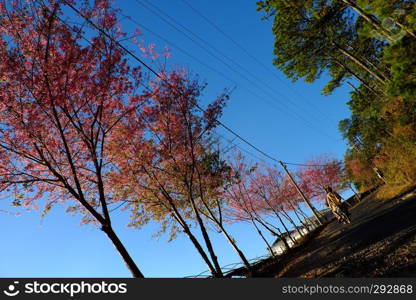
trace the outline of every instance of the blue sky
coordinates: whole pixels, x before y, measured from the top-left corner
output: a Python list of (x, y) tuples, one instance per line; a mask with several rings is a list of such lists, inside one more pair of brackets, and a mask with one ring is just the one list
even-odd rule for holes
[[(115, 1), (122, 13), (131, 17), (151, 30), (141, 27), (142, 34), (139, 38), (148, 43), (155, 43), (159, 49), (168, 46), (172, 53), (172, 58), (168, 60), (169, 67), (184, 66), (208, 83), (201, 102), (206, 104), (225, 88), (235, 88), (221, 121), (270, 155), (287, 162), (300, 162), (323, 153), (331, 153), (342, 159), (346, 146), (338, 131), (338, 121), (350, 116), (346, 104), (349, 88), (340, 88), (332, 95), (324, 97), (320, 94), (326, 77), (312, 84), (300, 82), (293, 83), (271, 65), (274, 40), (271, 31), (271, 21), (262, 21), (260, 14), (256, 12), (256, 1), (226, 0), (188, 0), (192, 5), (237, 42), (244, 50), (218, 32), (180, 0), (151, 0), (152, 4), (179, 22), (205, 41), (223, 53), (215, 55), (227, 62), (231, 69), (138, 3), (144, 0)], [(105, 235), (98, 229), (92, 226), (80, 226), (80, 217), (66, 214), (64, 206), (56, 207), (42, 220), (40, 211), (21, 211), (21, 216), (12, 215), (19, 210), (10, 208), (4, 200), (0, 207), (13, 213), (0, 212), (3, 245), (0, 249), (0, 277), (129, 277), (130, 273)], [(112, 215), (116, 231), (144, 274), (149, 277), (181, 277), (200, 273), (207, 269), (189, 241), (183, 235), (168, 244), (166, 235), (156, 239), (151, 236), (157, 229), (157, 224), (150, 224), (139, 230), (127, 228), (128, 213), (118, 210)], [(244, 224), (233, 224), (229, 229), (246, 255), (251, 258), (266, 254), (265, 246), (251, 226)], [(212, 233), (214, 246), (222, 265), (238, 262), (238, 258), (220, 234)], [(125, 30), (132, 33), (138, 26), (124, 17), (122, 24)], [(233, 136), (219, 128), (219, 133), (229, 140)], [(139, 53), (138, 49), (126, 41), (127, 48)], [(179, 50), (174, 44), (198, 59), (195, 60)], [(255, 152), (245, 145), (235, 141), (244, 149)], [(235, 61), (226, 60), (222, 55)], [(268, 236), (271, 243), (273, 238)]]

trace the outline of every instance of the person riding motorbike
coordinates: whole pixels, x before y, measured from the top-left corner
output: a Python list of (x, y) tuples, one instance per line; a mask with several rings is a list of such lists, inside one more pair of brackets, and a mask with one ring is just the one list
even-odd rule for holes
[(326, 193), (326, 206), (328, 206), (331, 210), (339, 222), (342, 222), (342, 211), (343, 209), (345, 213), (346, 215), (348, 219), (350, 215), (348, 211), (345, 207), (344, 208), (342, 202), (341, 204), (342, 197), (329, 186), (328, 186), (324, 188), (324, 189)]

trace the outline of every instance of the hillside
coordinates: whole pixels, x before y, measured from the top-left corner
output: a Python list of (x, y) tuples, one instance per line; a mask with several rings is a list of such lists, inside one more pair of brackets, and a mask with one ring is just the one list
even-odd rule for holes
[[(348, 225), (340, 224), (333, 219), (301, 246), (299, 246), (276, 260), (270, 258), (257, 263), (258, 277), (304, 277), (308, 278), (325, 277), (403, 277), (416, 275), (416, 226), (414, 216), (416, 208), (416, 190), (411, 190), (391, 199), (381, 200), (375, 198), (375, 192), (369, 195), (351, 209), (352, 219), (352, 224)], [(232, 274), (237, 275), (238, 271)]]

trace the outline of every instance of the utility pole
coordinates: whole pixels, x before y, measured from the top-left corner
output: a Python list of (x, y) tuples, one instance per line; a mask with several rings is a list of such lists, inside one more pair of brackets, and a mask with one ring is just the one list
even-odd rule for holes
[(287, 169), (285, 164), (281, 161), (279, 161), (280, 164), (283, 168), (291, 181), (300, 195), (307, 205), (311, 210), (320, 225), (323, 225), (323, 223), (316, 209), (310, 202), (306, 197), (297, 184), (290, 173)]

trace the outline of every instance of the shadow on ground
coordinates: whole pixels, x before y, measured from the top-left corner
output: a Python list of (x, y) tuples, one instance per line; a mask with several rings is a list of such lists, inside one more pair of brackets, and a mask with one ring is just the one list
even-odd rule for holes
[(257, 264), (257, 277), (381, 277), (385, 276), (394, 277), (416, 276), (416, 195), (414, 190), (391, 199), (382, 201), (374, 199), (374, 193), (369, 195), (351, 209), (352, 219), (352, 224), (347, 225), (341, 224), (334, 220), (319, 230), (305, 243), (282, 256), (278, 260), (270, 258)]

